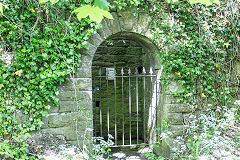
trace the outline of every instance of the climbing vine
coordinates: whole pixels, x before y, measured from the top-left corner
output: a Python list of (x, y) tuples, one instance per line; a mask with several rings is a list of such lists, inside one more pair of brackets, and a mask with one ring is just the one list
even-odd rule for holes
[(225, 105), (237, 96), (239, 83), (235, 73), (234, 67), (239, 58), (237, 56), (239, 48), (239, 2), (233, 1), (222, 1), (221, 6), (215, 5), (207, 7), (201, 4), (191, 5), (187, 3), (176, 3), (168, 5), (163, 5), (160, 3), (158, 8), (152, 11), (155, 13), (164, 13), (155, 17), (154, 21), (156, 22), (153, 28), (155, 39), (155, 43), (162, 48), (160, 55), (162, 57), (165, 67), (166, 79), (171, 79), (172, 75), (174, 75), (184, 87), (180, 92), (176, 94), (181, 102), (189, 103), (196, 106), (201, 107), (209, 103), (216, 105)]
[[(32, 0), (14, 1), (7, 0), (3, 2), (9, 6), (0, 17), (0, 29), (1, 47), (2, 51), (0, 65), (0, 119), (1, 123), (0, 132), (0, 141), (7, 137), (13, 137), (22, 132), (26, 133), (40, 128), (43, 124), (42, 120), (47, 113), (47, 109), (49, 109), (57, 104), (58, 100), (57, 96), (59, 92), (56, 85), (69, 80), (68, 75), (76, 70), (79, 66), (81, 59), (80, 50), (86, 48), (85, 44), (90, 35), (100, 28), (100, 26), (88, 18), (83, 19), (79, 22), (73, 14), (66, 14), (87, 2), (83, 1), (76, 3), (72, 0), (66, 1), (62, 1), (54, 4), (50, 3), (39, 4), (37, 1)], [(23, 152), (16, 151), (10, 154), (5, 144), (0, 149), (4, 153), (13, 158), (24, 156)], [(10, 146), (9, 148), (14, 148)]]

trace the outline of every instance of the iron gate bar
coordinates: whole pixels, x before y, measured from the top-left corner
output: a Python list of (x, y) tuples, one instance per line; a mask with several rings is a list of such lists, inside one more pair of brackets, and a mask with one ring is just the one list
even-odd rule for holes
[(109, 119), (110, 121), (109, 112), (109, 82), (107, 77), (107, 123), (108, 135), (109, 133)]
[[(115, 144), (117, 147), (117, 128), (116, 115), (116, 109), (117, 111), (116, 104), (116, 77), (114, 77), (114, 83), (115, 97)], [(116, 73), (115, 72), (115, 74), (116, 74)]]
[[(95, 114), (94, 115), (94, 128), (96, 128), (96, 114), (97, 114), (96, 109), (97, 108), (96, 105), (97, 101), (96, 98), (97, 100), (96, 95), (96, 90), (97, 92), (96, 83), (96, 77), (94, 77), (94, 86), (95, 92), (94, 90), (95, 100), (95, 104), (94, 108), (95, 106), (94, 110)], [(96, 131), (96, 129), (94, 131), (94, 135), (97, 136)]]
[[(144, 115), (143, 113), (144, 119), (143, 125), (144, 131), (144, 144), (146, 142), (146, 138), (145, 125), (145, 110), (146, 106), (145, 95), (145, 77), (143, 77), (143, 82), (144, 96)], [(145, 76), (146, 72), (144, 66), (143, 69), (143, 73)]]
[[(136, 102), (137, 116), (137, 145), (138, 143), (139, 138), (138, 127), (138, 77), (136, 77)], [(136, 67), (136, 73), (134, 74), (138, 75), (138, 70)]]
[[(157, 76), (156, 79), (156, 104), (155, 108), (156, 112), (156, 122), (155, 121), (156, 125), (156, 128), (158, 124), (157, 121), (158, 116), (157, 115), (158, 114), (157, 107), (158, 98), (157, 94), (158, 92), (157, 85), (158, 87), (157, 82)], [(158, 135), (157, 134), (157, 136), (158, 136)]]
[[(123, 120), (123, 127), (122, 125), (123, 129), (122, 138), (123, 144), (124, 146), (124, 90), (123, 81), (123, 77), (122, 78), (122, 108), (123, 118), (122, 122)], [(123, 68), (121, 70), (121, 75), (123, 76), (124, 73)]]
[(129, 136), (130, 142), (130, 146), (132, 144), (131, 139), (131, 71), (130, 67), (128, 71), (129, 77), (129, 114), (130, 128), (129, 126), (130, 130), (130, 134)]
[(99, 69), (99, 73), (100, 77), (99, 75), (100, 83), (100, 134), (102, 138), (102, 110), (101, 97), (101, 76), (102, 72), (101, 74), (101, 68)]
[[(151, 92), (151, 98), (152, 100), (153, 92), (153, 86), (152, 85), (153, 81), (153, 77), (149, 77), (151, 78), (150, 88)], [(153, 74), (153, 70), (151, 66), (150, 68), (150, 72), (149, 72), (151, 76)], [(150, 105), (151, 111), (151, 115), (152, 115), (152, 102)], [(151, 122), (153, 120), (152, 116), (151, 117)]]
[[(160, 78), (156, 77), (156, 84), (159, 83), (159, 93), (160, 93), (161, 87), (161, 83), (160, 83), (163, 70), (163, 65), (161, 65), (161, 67), (159, 71), (160, 71), (160, 73), (159, 77)], [(159, 132), (160, 132), (161, 134), (161, 128), (160, 126), (160, 130), (158, 133), (158, 131), (156, 132), (157, 134), (157, 138), (159, 134)], [(157, 117), (156, 118), (156, 127), (158, 125), (157, 118)], [(158, 113), (157, 108), (156, 109), (156, 117), (157, 115)], [(161, 123), (161, 118), (162, 118), (160, 114), (160, 125)], [(157, 95), (158, 91), (156, 94), (156, 98), (158, 94)], [(159, 82), (157, 81), (159, 80)]]

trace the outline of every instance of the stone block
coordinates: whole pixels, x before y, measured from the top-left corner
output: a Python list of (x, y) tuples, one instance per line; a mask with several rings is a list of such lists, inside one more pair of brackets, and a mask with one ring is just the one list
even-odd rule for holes
[(89, 42), (86, 43), (87, 49), (81, 49), (81, 54), (84, 55), (88, 56), (93, 57), (97, 49), (97, 47), (98, 45), (91, 44), (94, 43), (101, 43), (97, 41), (101, 41), (96, 39), (95, 40), (95, 42), (93, 42), (94, 40), (93, 38), (92, 41), (92, 43)]
[[(77, 137), (76, 128), (72, 126), (67, 126), (65, 127), (55, 128), (51, 128), (43, 129), (40, 131), (47, 133), (49, 133), (55, 135), (63, 135), (67, 141), (76, 141), (77, 139)], [(79, 135), (80, 135), (85, 132), (83, 130), (82, 133), (80, 131)]]
[(49, 128), (48, 127), (48, 115), (47, 115), (43, 118), (43, 122), (44, 124), (40, 127), (43, 129)]
[(106, 55), (106, 49), (104, 53), (96, 53), (93, 60), (93, 66), (94, 66), (96, 62), (112, 62), (113, 64), (114, 60), (114, 56), (112, 55)]
[(138, 22), (134, 29), (136, 32), (144, 35), (147, 31), (150, 25), (152, 19), (151, 18), (148, 14), (149, 13), (140, 12), (138, 15)]
[(84, 131), (86, 132), (82, 132), (82, 134), (78, 136), (78, 139), (74, 140), (68, 140), (67, 143), (72, 144), (72, 145), (81, 147), (85, 145), (86, 146), (90, 148), (92, 147), (92, 142), (93, 132), (91, 131)]
[(75, 91), (76, 88), (76, 91), (91, 91), (92, 89), (92, 79), (90, 78), (71, 78), (71, 81), (70, 82), (66, 82), (62, 84), (58, 87), (60, 90), (61, 91)]
[(112, 13), (113, 19), (104, 19), (106, 22), (108, 26), (111, 30), (112, 34), (115, 34), (121, 32), (121, 28), (119, 23), (118, 16), (116, 12), (112, 12), (111, 15)]
[(135, 24), (136, 26), (137, 24), (137, 16), (134, 15), (134, 11), (130, 10), (126, 10), (118, 12), (119, 20), (122, 31), (132, 31)]
[(83, 119), (83, 115), (80, 114), (80, 112), (74, 112), (72, 113), (67, 113), (59, 114), (49, 115), (48, 118), (48, 126), (51, 128), (57, 128), (67, 126), (73, 125), (77, 122), (75, 121), (86, 121), (91, 120), (86, 118), (88, 117), (84, 117)]
[(89, 101), (81, 100), (77, 101), (79, 102), (69, 101), (60, 101), (59, 104), (59, 113), (74, 112), (76, 112), (82, 110), (91, 110), (92, 108), (92, 107), (89, 103)]
[(49, 105), (51, 106), (49, 110), (48, 109), (48, 113), (58, 113), (59, 109), (59, 106)]
[(165, 94), (172, 94), (177, 93), (184, 88), (176, 81), (172, 81), (168, 86), (169, 87), (165, 89)]
[(111, 37), (112, 33), (111, 28), (110, 30), (107, 23), (104, 18), (101, 23), (102, 24), (102, 28), (98, 30), (99, 35), (104, 39), (107, 39), (110, 35)]
[(77, 102), (71, 101), (60, 101), (59, 104), (59, 113), (75, 112), (77, 112), (79, 110), (79, 106), (78, 106)]
[(75, 112), (81, 112), (79, 113), (84, 112), (86, 114), (92, 114), (92, 105), (89, 105), (91, 104), (87, 101), (83, 101), (85, 100), (81, 101), (81, 99), (78, 103), (71, 101), (60, 101), (60, 108), (59, 113)]
[(92, 44), (92, 45), (97, 47), (98, 46), (104, 41), (102, 37), (97, 33), (95, 33), (91, 35), (88, 41), (88, 42)]
[(235, 67), (234, 67), (237, 75), (240, 76), (240, 62), (236, 62), (236, 63)]
[(72, 91), (62, 91), (58, 96), (61, 102), (62, 101), (71, 101), (77, 98), (77, 100), (85, 101), (89, 102), (89, 104), (91, 104), (90, 102), (92, 101), (92, 92), (90, 91), (76, 91), (78, 92)]
[(169, 113), (167, 117), (168, 117), (169, 124), (172, 125), (178, 125), (183, 124), (183, 117), (182, 113)]
[(150, 29), (148, 29), (145, 34), (146, 37), (152, 40), (154, 39), (154, 37)]
[(83, 55), (80, 67), (77, 69), (77, 73), (75, 74), (75, 78), (92, 78), (92, 68), (91, 70), (92, 62), (92, 57), (84, 56)]
[(191, 107), (189, 105), (181, 104), (163, 104), (166, 106), (163, 108), (167, 108), (169, 113), (188, 113), (192, 111)]
[(177, 98), (172, 96), (173, 95), (166, 95), (165, 93), (164, 97), (165, 95), (165, 99), (164, 103), (167, 104), (173, 104), (177, 103)]
[(184, 126), (182, 125), (170, 125), (169, 130), (171, 133), (172, 131), (172, 137), (174, 137), (174, 138), (178, 136), (182, 136), (184, 132)]

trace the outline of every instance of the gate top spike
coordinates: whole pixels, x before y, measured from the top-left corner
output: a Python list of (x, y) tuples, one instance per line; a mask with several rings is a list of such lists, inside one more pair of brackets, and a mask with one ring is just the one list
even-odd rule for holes
[(131, 69), (129, 68), (128, 73), (130, 76), (131, 72)]
[(100, 77), (102, 73), (101, 68), (100, 67), (99, 72)]
[(153, 69), (154, 68), (150, 67), (150, 72), (149, 72), (152, 76), (153, 73)]
[(135, 68), (136, 70), (135, 74), (137, 75), (138, 73), (138, 68), (137, 67)]
[(123, 76), (124, 72), (123, 67), (121, 70), (121, 73)]
[(143, 74), (146, 74), (146, 71), (144, 66), (143, 69)]

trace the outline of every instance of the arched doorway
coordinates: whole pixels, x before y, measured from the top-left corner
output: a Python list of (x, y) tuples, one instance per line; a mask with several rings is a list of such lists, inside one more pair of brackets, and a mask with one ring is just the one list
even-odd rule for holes
[(150, 137), (149, 124), (156, 126), (157, 124), (157, 105), (153, 105), (153, 101), (160, 101), (157, 99), (159, 92), (159, 84), (157, 80), (157, 76), (155, 70), (155, 54), (156, 48), (148, 44), (144, 39), (145, 37), (135, 33), (122, 32), (114, 35), (102, 42), (98, 47), (94, 55), (92, 62), (93, 112), (94, 136), (100, 136), (106, 138), (110, 133), (114, 138), (115, 146), (120, 146), (144, 144), (148, 144), (152, 139)]

